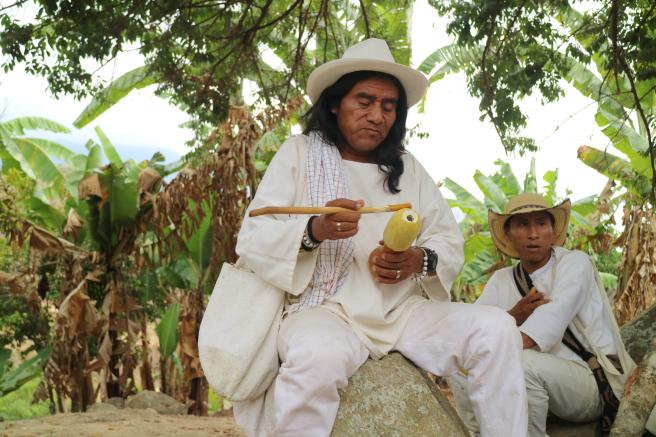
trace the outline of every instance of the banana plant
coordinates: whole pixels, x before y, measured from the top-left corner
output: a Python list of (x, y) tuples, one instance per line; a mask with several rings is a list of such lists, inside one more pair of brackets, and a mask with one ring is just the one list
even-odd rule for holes
[[(542, 177), (543, 185), (539, 191), (535, 168), (534, 158), (529, 169), (521, 184), (507, 162), (500, 160), (494, 161), (498, 168), (496, 172), (490, 175), (485, 175), (477, 170), (474, 175), (474, 181), (483, 195), (482, 201), (450, 178), (445, 179), (444, 186), (456, 197), (447, 199), (451, 207), (459, 209), (466, 215), (459, 225), (465, 239), (465, 264), (454, 285), (454, 292), (456, 300), (472, 301), (478, 297), (491, 274), (499, 268), (510, 265), (511, 261), (497, 250), (492, 240), (487, 219), (489, 209), (499, 212), (503, 211), (510, 197), (525, 192), (541, 192), (551, 207), (563, 200), (557, 193), (558, 170), (547, 171)], [(568, 240), (567, 245), (574, 248), (579, 248), (590, 251), (587, 243), (596, 239), (601, 239), (602, 234), (610, 231), (601, 226), (597, 209), (597, 196), (591, 196), (573, 202), (568, 234), (577, 238)], [(607, 286), (612, 286), (616, 280), (612, 274), (604, 272), (603, 276)]]
[[(107, 395), (114, 396), (123, 394), (133, 368), (131, 353), (138, 328), (131, 315), (139, 306), (134, 296), (138, 291), (127, 290), (127, 283), (135, 274), (122, 268), (135, 251), (137, 229), (149, 207), (148, 194), (159, 190), (162, 178), (180, 169), (181, 163), (165, 165), (161, 154), (156, 153), (151, 160), (137, 163), (132, 160), (123, 161), (115, 147), (100, 128), (96, 128), (97, 141), (87, 142), (87, 154), (76, 154), (65, 147), (51, 141), (24, 137), (25, 132), (31, 129), (45, 129), (60, 133), (69, 132), (67, 128), (49, 120), (32, 117), (12, 120), (0, 124), (0, 155), (3, 173), (18, 171), (32, 182), (35, 187), (27, 217), (35, 219), (31, 226), (47, 224), (47, 229), (38, 229), (39, 235), (73, 251), (89, 253), (86, 249), (97, 251), (101, 256), (87, 258), (91, 277), (103, 294), (96, 297), (102, 305), (98, 328), (93, 333), (70, 334), (78, 341), (82, 351), (87, 351), (88, 334), (97, 345), (97, 355), (91, 357), (87, 352), (78, 358), (79, 363), (73, 368), (62, 368), (61, 375), (52, 375), (51, 386), (62, 380), (75, 381), (84, 379), (93, 370), (107, 369)], [(25, 381), (26, 374), (34, 375), (35, 361), (23, 368), (3, 384), (3, 391)], [(55, 360), (66, 356), (67, 344), (59, 344), (57, 336), (48, 359)], [(75, 399), (76, 407), (84, 411), (90, 398), (80, 396)], [(61, 387), (56, 390), (61, 393), (70, 392), (69, 388)], [(57, 323), (68, 323), (66, 317), (60, 316)], [(78, 292), (84, 281), (73, 285)], [(73, 243), (60, 239), (67, 234)], [(74, 294), (63, 289), (65, 298)], [(67, 376), (62, 373), (74, 372)]]
[(27, 132), (34, 130), (43, 130), (55, 133), (70, 133), (69, 129), (54, 121), (40, 117), (20, 117), (0, 123), (0, 159), (2, 163), (2, 174), (7, 175), (9, 171), (13, 169), (23, 174), (34, 182), (34, 189), (29, 204), (33, 214), (29, 214), (36, 224), (51, 230), (60, 229), (67, 219), (63, 212), (63, 206), (74, 198), (67, 186), (67, 173), (63, 166), (71, 166), (75, 159), (76, 154), (64, 146), (45, 139), (26, 136)]

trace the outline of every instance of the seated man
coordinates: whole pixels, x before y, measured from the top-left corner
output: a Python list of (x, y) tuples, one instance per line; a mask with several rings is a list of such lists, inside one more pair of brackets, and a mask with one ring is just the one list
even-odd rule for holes
[[(503, 215), (489, 211), (490, 232), (497, 248), (506, 255), (519, 259), (519, 264), (496, 271), (486, 285), (477, 303), (499, 307), (513, 316), (521, 333), (523, 345), (523, 364), (528, 398), (529, 418), (529, 437), (546, 436), (547, 411), (565, 420), (581, 422), (602, 418), (603, 429), (607, 432), (615, 416), (624, 380), (635, 366), (626, 352), (597, 271), (589, 257), (581, 251), (563, 249), (571, 206), (569, 199), (550, 209), (541, 195), (526, 193), (511, 198)], [(449, 378), (461, 417), (472, 431), (477, 432), (478, 426), (472, 413), (470, 401), (466, 394), (467, 383), (461, 375)], [(618, 358), (624, 372), (616, 372), (608, 358), (614, 361)], [(594, 350), (600, 351), (598, 361)]]
[[(272, 205), (338, 206), (351, 210), (314, 216), (276, 214), (244, 218), (235, 249), (246, 266), (262, 279), (287, 292), (288, 301), (277, 339), (281, 366), (272, 386), (260, 398), (234, 403), (236, 420), (249, 436), (330, 436), (340, 403), (339, 391), (369, 356), (379, 359), (396, 349), (418, 366), (435, 374), (448, 375), (467, 368), (474, 408), (483, 435), (494, 437), (524, 437), (527, 429), (526, 394), (521, 374), (521, 338), (512, 318), (501, 309), (448, 302), (450, 287), (463, 262), (463, 240), (449, 206), (424, 168), (404, 147), (407, 109), (421, 100), (428, 82), (420, 72), (395, 62), (385, 40), (368, 39), (349, 48), (341, 58), (318, 66), (308, 78), (307, 91), (313, 104), (304, 118), (304, 134), (291, 137), (282, 145), (268, 167), (249, 209)], [(410, 202), (423, 219), (415, 245), (402, 252), (393, 252), (378, 245), (390, 214), (360, 214), (360, 206), (396, 204)], [(423, 297), (422, 287), (431, 299)]]

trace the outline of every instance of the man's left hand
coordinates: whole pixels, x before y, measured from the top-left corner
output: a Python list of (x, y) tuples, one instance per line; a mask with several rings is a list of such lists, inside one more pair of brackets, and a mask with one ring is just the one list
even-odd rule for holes
[(413, 246), (405, 251), (397, 252), (383, 246), (381, 241), (381, 245), (375, 248), (371, 253), (369, 257), (369, 266), (375, 281), (386, 284), (395, 284), (411, 276), (412, 274), (422, 272), (424, 252), (420, 248)]

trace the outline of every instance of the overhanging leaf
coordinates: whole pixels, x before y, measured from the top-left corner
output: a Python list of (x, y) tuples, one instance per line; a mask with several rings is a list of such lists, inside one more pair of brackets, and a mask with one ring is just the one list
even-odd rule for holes
[(149, 73), (147, 65), (132, 70), (119, 77), (100, 92), (82, 112), (74, 122), (74, 126), (78, 128), (82, 128), (92, 121), (135, 89), (140, 89), (158, 82), (159, 78), (157, 75)]
[(651, 188), (650, 181), (642, 175), (634, 171), (630, 162), (608, 153), (588, 146), (581, 146), (578, 150), (578, 157), (582, 162), (608, 177), (619, 181), (635, 195), (641, 198), (648, 196)]
[(1, 123), (3, 127), (16, 136), (20, 136), (25, 135), (25, 131), (32, 130), (44, 130), (56, 133), (70, 133), (70, 131), (67, 127), (49, 119), (42, 117), (33, 116), (29, 117), (20, 117)]

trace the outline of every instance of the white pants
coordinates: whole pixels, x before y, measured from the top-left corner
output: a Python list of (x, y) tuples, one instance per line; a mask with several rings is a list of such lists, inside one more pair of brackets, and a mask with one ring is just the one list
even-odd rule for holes
[[(415, 308), (395, 348), (421, 368), (438, 375), (453, 375), (462, 367), (469, 371), (469, 395), (483, 435), (497, 437), (525, 437), (527, 426), (526, 394), (521, 369), (521, 338), (512, 318), (498, 308), (457, 303), (437, 303), (426, 301)], [(281, 326), (278, 343), (282, 365), (273, 387), (269, 391), (266, 402), (273, 410), (272, 418), (275, 436), (328, 436), (332, 429), (340, 401), (338, 389), (346, 386), (349, 378), (367, 359), (368, 351), (347, 323), (324, 308), (315, 308), (297, 313), (284, 320)], [(236, 405), (235, 416), (241, 427), (242, 421), (255, 420), (253, 414), (265, 414), (261, 402), (256, 407), (253, 402)], [(244, 426), (247, 430), (263, 429)], [(250, 432), (262, 436), (261, 431)]]
[[(546, 436), (546, 423), (548, 411), (563, 419), (574, 422), (585, 422), (599, 418), (602, 411), (602, 406), (596, 382), (589, 368), (583, 364), (560, 358), (550, 354), (530, 349), (525, 349), (522, 354), (524, 371), (528, 400), (529, 417), (528, 436), (533, 437), (541, 437)], [(467, 394), (467, 380), (461, 373), (448, 378), (456, 400), (458, 412), (468, 428), (475, 433), (480, 430), (474, 415), (474, 408)]]

